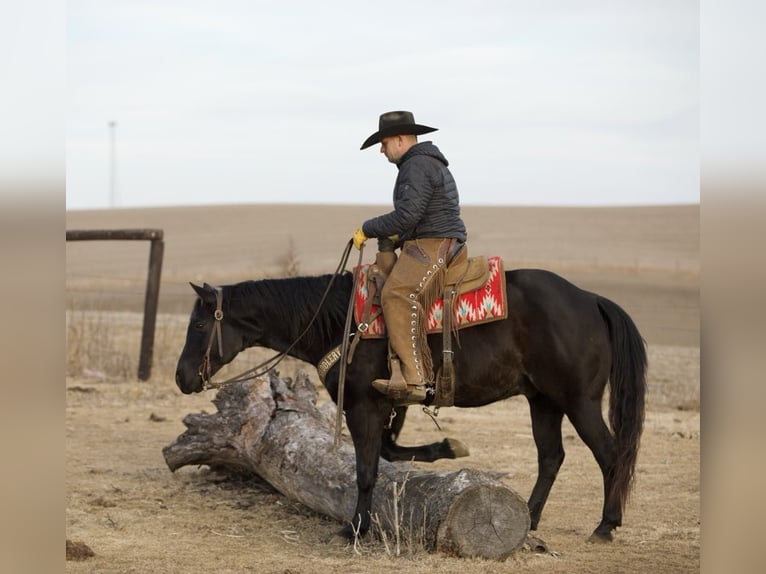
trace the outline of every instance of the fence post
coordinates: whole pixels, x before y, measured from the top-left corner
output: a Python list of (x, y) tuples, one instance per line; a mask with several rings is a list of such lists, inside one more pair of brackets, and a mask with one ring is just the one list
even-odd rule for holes
[(161, 273), (164, 249), (163, 230), (159, 229), (125, 229), (121, 230), (67, 230), (66, 235), (67, 241), (91, 240), (147, 240), (151, 241), (144, 310), (144, 314), (138, 371), (138, 379), (144, 381), (150, 379), (153, 354), (154, 337), (158, 307)]
[(145, 301), (144, 316), (138, 372), (138, 379), (144, 381), (150, 379), (153, 354), (154, 336), (158, 307), (161, 273), (164, 249), (164, 240), (155, 238), (151, 240)]

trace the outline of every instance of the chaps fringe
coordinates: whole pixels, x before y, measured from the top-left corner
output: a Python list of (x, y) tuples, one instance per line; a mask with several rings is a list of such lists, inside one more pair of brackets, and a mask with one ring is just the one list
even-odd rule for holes
[(427, 337), (427, 314), (436, 300), (442, 296), (445, 287), (447, 274), (446, 267), (442, 266), (435, 272), (418, 295), (416, 299), (418, 307), (417, 329), (416, 331), (418, 350), (421, 360), (425, 382), (433, 382), (435, 378), (433, 371), (433, 359)]

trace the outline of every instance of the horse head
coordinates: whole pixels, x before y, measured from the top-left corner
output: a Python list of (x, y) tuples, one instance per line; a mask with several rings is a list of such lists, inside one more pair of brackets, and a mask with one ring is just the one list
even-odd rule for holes
[(191, 283), (192, 287), (198, 296), (190, 317), (185, 344), (178, 361), (176, 373), (176, 384), (183, 393), (188, 394), (203, 391), (211, 377), (225, 365), (231, 362), (244, 347), (243, 338), (236, 328), (234, 320), (225, 321), (224, 317), (231, 307), (224, 304), (222, 290), (206, 283), (201, 287)]

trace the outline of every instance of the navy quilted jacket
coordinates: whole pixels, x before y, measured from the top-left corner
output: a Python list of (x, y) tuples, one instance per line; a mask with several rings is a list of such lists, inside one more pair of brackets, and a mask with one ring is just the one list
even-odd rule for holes
[(457, 186), (448, 168), (448, 161), (436, 146), (429, 140), (414, 145), (406, 152), (397, 165), (399, 172), (394, 186), (393, 201), (394, 210), (364, 222), (362, 228), (365, 235), (371, 238), (380, 238), (398, 234), (401, 241), (420, 238), (456, 238), (464, 242), (467, 238), (465, 226), (460, 216), (459, 198)]

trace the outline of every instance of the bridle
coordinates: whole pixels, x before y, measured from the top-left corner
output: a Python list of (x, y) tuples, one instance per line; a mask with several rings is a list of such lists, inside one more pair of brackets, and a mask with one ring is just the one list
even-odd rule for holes
[[(214, 313), (214, 323), (203, 359), (198, 371), (203, 383), (203, 390), (220, 388), (233, 383), (243, 382), (257, 378), (266, 374), (284, 359), (295, 346), (307, 333), (317, 318), (321, 309), (327, 298), (336, 277), (342, 273), (347, 263), (354, 240), (349, 240), (345, 248), (338, 266), (332, 276), (312, 317), (304, 329), (285, 351), (276, 354), (268, 359), (240, 374), (221, 382), (213, 381), (210, 374), (211, 368), (210, 354), (216, 339), (217, 339), (218, 354), (223, 360), (223, 342), (221, 332), (221, 327), (224, 316), (223, 309), (223, 293), (221, 288), (215, 287), (216, 303), (216, 309)], [(350, 311), (353, 305), (354, 297), (354, 292), (352, 288), (345, 328), (347, 334), (350, 330)], [(341, 385), (339, 387), (340, 396), (342, 396), (342, 384), (345, 377), (345, 369), (342, 369)], [(359, 259), (357, 270), (361, 262), (363, 250), (360, 248)], [(348, 336), (344, 336), (344, 349), (347, 349), (347, 343)]]
[(210, 359), (211, 350), (215, 339), (218, 341), (218, 350), (219, 356), (223, 359), (222, 339), (221, 330), (221, 323), (223, 318), (222, 303), (222, 290), (216, 286), (215, 290), (216, 302), (216, 309), (214, 313), (214, 318), (215, 322), (211, 332), (207, 347), (198, 373), (203, 382), (203, 390), (206, 390), (214, 384), (210, 379), (211, 364)]

